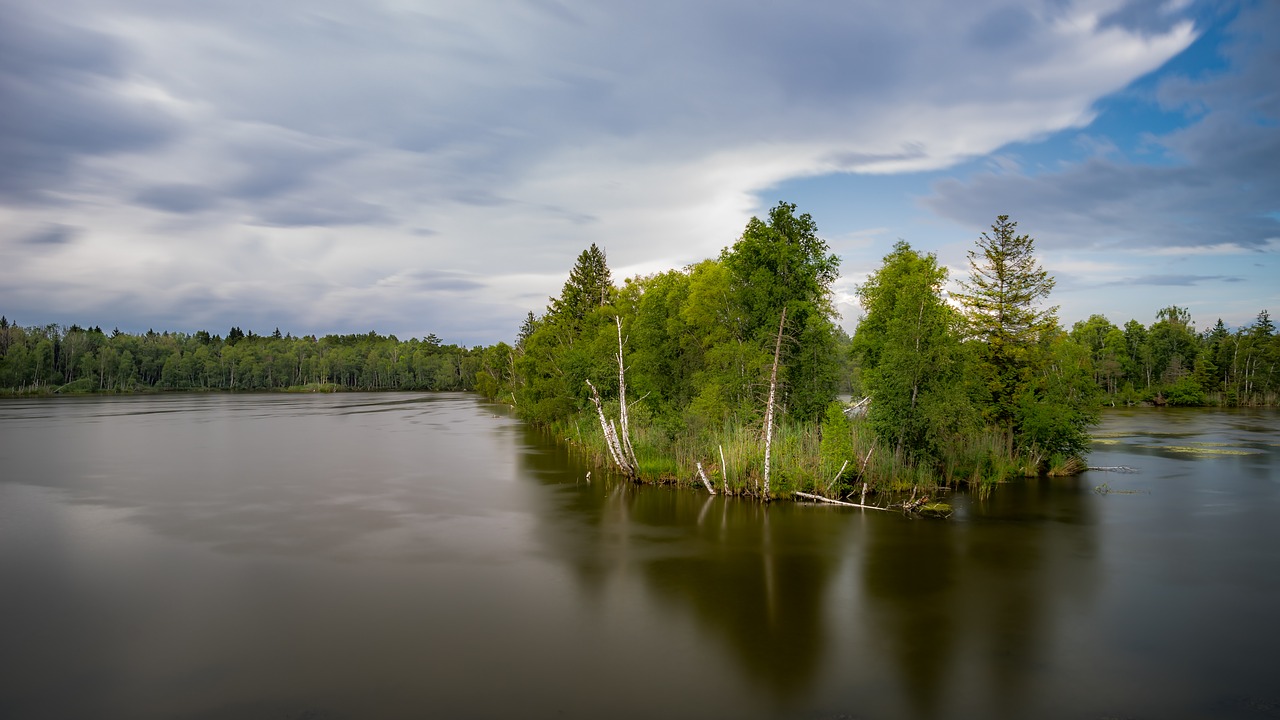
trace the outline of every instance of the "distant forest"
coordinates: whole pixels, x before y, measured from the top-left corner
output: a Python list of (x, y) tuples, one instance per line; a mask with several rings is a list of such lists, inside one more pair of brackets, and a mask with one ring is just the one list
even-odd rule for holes
[(233, 326), (224, 337), (202, 330), (192, 334), (169, 332), (137, 334), (54, 325), (22, 327), (0, 317), (0, 387), (11, 393), (129, 392), (171, 390), (473, 390), (485, 350), (443, 343), (434, 335), (404, 341), (377, 333), (317, 336), (282, 335), (278, 329), (264, 337)]
[(1158, 405), (1190, 406), (1209, 405), (1234, 406), (1276, 405), (1280, 399), (1280, 335), (1267, 310), (1262, 310), (1251, 324), (1231, 330), (1219, 319), (1208, 329), (1198, 333), (1188, 309), (1170, 306), (1158, 311), (1156, 321), (1147, 327), (1132, 319), (1119, 328), (1100, 314), (1074, 324), (1069, 338), (1089, 350), (1093, 375), (1111, 405), (1150, 403)]

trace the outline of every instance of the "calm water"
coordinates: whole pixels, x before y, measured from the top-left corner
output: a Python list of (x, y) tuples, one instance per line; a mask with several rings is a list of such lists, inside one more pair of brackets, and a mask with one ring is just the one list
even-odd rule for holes
[(890, 718), (1280, 718), (1280, 414), (1269, 412), (1118, 410), (1107, 414), (1091, 463), (1139, 469), (1003, 486), (984, 502), (957, 496), (958, 514), (948, 522), (786, 503), (769, 507), (682, 490), (627, 487), (586, 478), (588, 468), (496, 407), (466, 395), (348, 395), (92, 398), (0, 402), (0, 718), (55, 718), (703, 717)]

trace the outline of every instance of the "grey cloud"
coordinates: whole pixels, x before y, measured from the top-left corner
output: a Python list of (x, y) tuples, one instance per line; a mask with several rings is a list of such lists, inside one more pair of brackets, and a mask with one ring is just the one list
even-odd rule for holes
[(382, 285), (391, 285), (424, 292), (468, 292), (485, 288), (484, 284), (464, 274), (455, 272), (434, 270), (415, 270), (398, 274), (392, 278), (388, 278), (378, 283)]
[(575, 211), (563, 207), (551, 205), (540, 205), (538, 209), (552, 216), (566, 221), (575, 225), (589, 225), (599, 221), (599, 217), (593, 214)]
[(217, 194), (209, 188), (200, 185), (184, 184), (169, 184), (148, 187), (140, 191), (135, 197), (135, 201), (146, 207), (176, 214), (184, 214), (204, 211), (216, 206), (219, 201)]
[(70, 244), (82, 232), (81, 228), (58, 223), (50, 223), (43, 228), (33, 233), (27, 235), (20, 240), (21, 244), (33, 246), (52, 246)]
[(976, 48), (985, 50), (1004, 49), (1011, 43), (1017, 44), (1026, 42), (1035, 29), (1036, 21), (1026, 7), (1014, 4), (995, 8), (981, 16), (970, 29), (968, 35), (970, 43)]
[(1101, 18), (1099, 23), (1102, 28), (1118, 27), (1147, 34), (1156, 34), (1166, 32), (1176, 24), (1186, 18), (1186, 11), (1175, 10), (1177, 3), (1166, 0), (1128, 0), (1118, 9)]
[(904, 147), (900, 152), (892, 153), (868, 153), (846, 152), (832, 153), (826, 160), (831, 164), (843, 171), (855, 171), (865, 166), (880, 163), (923, 158), (928, 156), (924, 148), (917, 144), (911, 144)]
[(1132, 164), (1114, 157), (1095, 157), (1059, 171), (1033, 175), (982, 173), (965, 181), (950, 179), (936, 183), (924, 204), (939, 214), (972, 226), (986, 226), (998, 213), (1008, 213), (1047, 247), (1194, 246), (1225, 244), (1261, 248), (1280, 235), (1280, 109), (1275, 100), (1274, 69), (1280, 61), (1280, 12), (1274, 4), (1242, 13), (1233, 27), (1234, 42), (1229, 51), (1235, 65), (1228, 71), (1194, 81), (1174, 81), (1163, 92), (1166, 101), (1201, 104), (1207, 112), (1185, 128), (1151, 140), (1175, 158), (1175, 164)]
[(1129, 166), (1106, 160), (1092, 160), (1059, 173), (1036, 176), (981, 174), (967, 181), (950, 179), (936, 183), (924, 204), (939, 214), (973, 227), (985, 227), (998, 214), (1009, 214), (1047, 247), (1098, 248), (1148, 245), (1189, 247), (1232, 243), (1247, 247), (1261, 247), (1280, 234), (1280, 223), (1268, 216), (1280, 191), (1275, 178), (1262, 178), (1260, 184), (1242, 186), (1233, 167), (1206, 165), (1197, 167)]
[[(416, 262), (517, 274), (568, 266), (587, 241), (605, 234), (623, 263), (642, 255), (684, 260), (740, 230), (752, 191), (789, 173), (824, 171), (818, 156), (849, 169), (868, 162), (927, 160), (930, 153), (962, 153), (1056, 128), (1100, 91), (1096, 78), (1072, 88), (1018, 81), (1037, 70), (1057, 71), (1082, 38), (1054, 34), (1045, 17), (1062, 9), (1046, 0), (1024, 15), (1016, 2), (924, 0), (908, 9), (892, 3), (818, 3), (799, 8), (766, 2), (656, 0), (640, 3), (539, 0), (519, 3), (352, 3), (343, 1), (176, 3), (160, 0), (69, 0), (53, 4), (81, 27), (21, 9), (50, 6), (33, 0), (13, 0), (1, 26), (0, 199), (76, 190), (79, 214), (57, 217), (92, 227), (92, 207), (112, 207), (113, 232), (136, 229), (140, 244), (179, 227), (191, 231), (211, 260), (231, 268), (218, 325), (256, 323), (306, 330), (287, 293), (248, 298), (243, 271), (270, 267), (281, 287), (314, 276), (355, 288)], [(396, 328), (429, 320), (445, 327), (498, 327), (507, 338), (524, 316), (517, 290), (492, 287), (493, 307), (470, 307), (466, 321), (437, 309), (371, 310), (368, 303), (334, 309), (333, 328), (347, 311), (352, 329)], [(355, 282), (317, 253), (282, 263), (242, 240), (247, 234), (303, 242), (358, 242), (357, 233), (311, 232), (305, 228), (387, 224), (404, 222), (407, 238), (380, 230)], [(1026, 42), (994, 44), (977, 54), (965, 39), (972, 22), (986, 22), (990, 31), (1025, 30)], [(423, 291), (473, 292), (472, 276), (406, 278)], [(130, 204), (174, 214), (165, 224), (131, 215)], [(160, 284), (149, 269), (139, 269), (137, 287)], [(1135, 64), (1125, 60), (1102, 70), (1130, 75)], [(706, 226), (670, 225), (663, 218), (696, 218)], [(429, 243), (419, 240), (423, 224), (439, 231)], [(146, 303), (118, 307), (141, 318)], [(966, 110), (980, 104), (988, 114), (975, 121)], [(246, 223), (303, 231), (245, 229)], [(198, 314), (203, 298), (182, 309)]]
[(513, 204), (513, 199), (501, 197), (487, 190), (475, 188), (463, 188), (448, 194), (449, 199), (467, 205), (483, 207), (496, 207)]
[(1135, 285), (1156, 286), (1173, 286), (1188, 287), (1207, 282), (1216, 281), (1231, 283), (1242, 282), (1242, 278), (1230, 276), (1214, 275), (1181, 275), (1162, 274), (1158, 275), (1147, 275), (1123, 279), (1103, 284), (1111, 286), (1131, 286)]
[(49, 193), (63, 188), (78, 158), (151, 148), (169, 141), (178, 131), (173, 119), (150, 104), (126, 98), (117, 92), (114, 84), (127, 77), (127, 54), (117, 42), (105, 35), (39, 15), (20, 6), (6, 9), (4, 22), (0, 24), (0, 94), (5, 108), (0, 120), (0, 196), (23, 201), (50, 201)]
[(307, 198), (294, 198), (279, 202), (263, 204), (256, 207), (255, 221), (262, 225), (279, 227), (344, 226), (367, 224), (375, 225), (388, 223), (393, 218), (385, 206), (352, 199), (328, 201), (322, 196)]
[(307, 187), (330, 172), (334, 172), (337, 165), (357, 154), (352, 149), (332, 143), (326, 144), (290, 133), (268, 130), (252, 137), (232, 140), (231, 155), (243, 168), (238, 177), (229, 184), (226, 191), (232, 197), (249, 200), (269, 199)]

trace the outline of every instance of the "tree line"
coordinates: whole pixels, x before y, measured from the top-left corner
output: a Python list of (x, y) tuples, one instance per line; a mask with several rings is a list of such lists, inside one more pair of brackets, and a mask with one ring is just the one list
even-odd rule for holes
[(1262, 310), (1251, 324), (1231, 330), (1220, 319), (1210, 328), (1198, 333), (1189, 310), (1175, 305), (1158, 310), (1155, 321), (1147, 327), (1132, 319), (1119, 328), (1101, 314), (1073, 324), (1071, 339), (1089, 351), (1094, 379), (1111, 405), (1145, 403), (1180, 406), (1255, 406), (1280, 404), (1280, 338), (1267, 310)]
[(0, 316), (0, 387), (12, 393), (129, 392), (159, 390), (281, 390), (285, 389), (364, 390), (473, 390), (484, 350), (443, 343), (436, 335), (404, 341), (377, 333), (317, 336), (282, 335), (278, 329), (265, 337), (233, 326), (224, 337), (202, 330), (193, 334), (148, 331), (144, 334), (60, 325), (22, 327)]

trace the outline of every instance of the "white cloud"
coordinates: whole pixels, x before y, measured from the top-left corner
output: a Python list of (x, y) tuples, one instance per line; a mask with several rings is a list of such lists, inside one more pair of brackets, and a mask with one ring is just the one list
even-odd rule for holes
[[(184, 330), (201, 323), (279, 325), (295, 332), (370, 329), (488, 342), (511, 336), (526, 310), (540, 310), (582, 248), (594, 241), (606, 248), (616, 273), (651, 272), (696, 261), (733, 242), (758, 202), (755, 193), (782, 180), (839, 171), (890, 173), (934, 169), (1090, 120), (1093, 101), (1162, 64), (1194, 39), (1187, 22), (1142, 32), (1100, 22), (1123, 3), (1049, 1), (1013, 10), (999, 2), (852, 3), (796, 7), (762, 3), (549, 3), (311, 2), (190, 4), (62, 1), (55, 7), (29, 2), (24, 21), (57, 37), (92, 37), (111, 63), (67, 53), (59, 65), (34, 52), (2, 76), (30, 88), (73, 67), (95, 82), (91, 94), (40, 95), (3, 141), (18, 154), (36, 145), (32, 130), (64, 104), (111, 104), (121, 140), (88, 148), (45, 140), (25, 179), (60, 200), (58, 206), (12, 197), (5, 210), (16, 221), (0, 233), (0, 259), (23, 271), (0, 292), (0, 305), (95, 323), (126, 322), (98, 314), (109, 311)], [(83, 229), (74, 241), (28, 256), (18, 247), (19, 227), (43, 227), (52, 221)], [(436, 294), (402, 281), (418, 273), (471, 278), (485, 287)], [(993, 26), (1017, 31), (994, 40), (984, 34)]]

